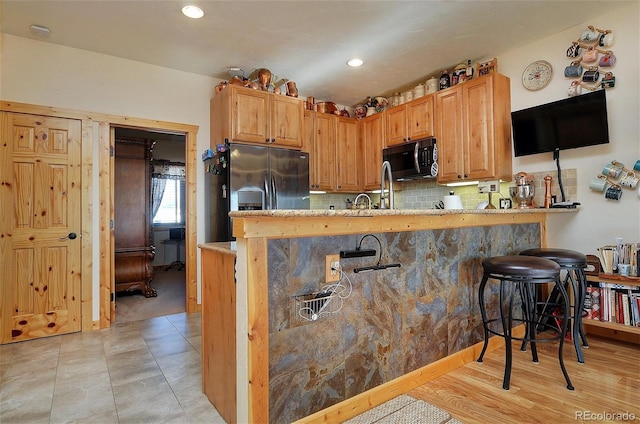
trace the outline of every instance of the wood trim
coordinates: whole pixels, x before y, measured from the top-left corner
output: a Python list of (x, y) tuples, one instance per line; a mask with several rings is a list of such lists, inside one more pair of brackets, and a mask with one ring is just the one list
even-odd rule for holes
[[(302, 424), (336, 422), (343, 422), (398, 396), (406, 393), (426, 383), (478, 359), (484, 342), (479, 342), (474, 345), (388, 382), (310, 415), (294, 422), (294, 424)], [(495, 336), (489, 340), (487, 353), (491, 352), (504, 346), (504, 338)], [(513, 337), (521, 337), (524, 333), (524, 324), (514, 328)]]
[(546, 219), (546, 213), (507, 213), (485, 214), (444, 213), (440, 215), (433, 214), (354, 216), (322, 216), (314, 217), (302, 215), (296, 216), (243, 216), (234, 215), (233, 223), (233, 235), (238, 238), (289, 238), (353, 234), (377, 232), (395, 232), (468, 227), (538, 223), (543, 227)]
[[(248, 348), (249, 421), (253, 423), (269, 423), (269, 339), (268, 316), (268, 288), (267, 239), (257, 239), (247, 240), (246, 247), (247, 298)], [(242, 418), (239, 413), (238, 418)]]
[(90, 120), (84, 119), (81, 123), (81, 199), (82, 206), (81, 209), (81, 276), (81, 325), (82, 331), (89, 331), (98, 328), (98, 323), (94, 323), (93, 318), (93, 297), (99, 293), (93, 293), (93, 251), (92, 242), (94, 235), (92, 222), (95, 211), (92, 194), (94, 189), (93, 184), (93, 128)]
[(111, 139), (111, 130), (108, 123), (101, 122), (98, 129), (99, 135), (98, 144), (99, 169), (98, 186), (100, 203), (99, 208), (99, 251), (100, 265), (99, 301), (100, 307), (99, 318), (100, 328), (106, 328), (110, 326), (116, 303), (111, 301), (111, 293), (115, 291), (111, 284), (112, 278), (115, 274), (114, 261), (114, 247), (113, 230), (110, 223), (113, 218), (112, 206), (114, 202), (114, 195), (112, 191), (114, 184), (114, 161), (110, 154), (112, 150)]
[(185, 149), (186, 179), (185, 183), (186, 187), (186, 201), (185, 234), (186, 241), (185, 246), (185, 258), (186, 268), (185, 272), (186, 284), (186, 312), (191, 313), (199, 311), (201, 306), (198, 303), (197, 270), (197, 190), (197, 127), (192, 127), (186, 132)]

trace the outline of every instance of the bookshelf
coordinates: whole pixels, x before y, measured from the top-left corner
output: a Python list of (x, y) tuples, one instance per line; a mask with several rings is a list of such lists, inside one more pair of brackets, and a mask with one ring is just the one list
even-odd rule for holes
[[(622, 324), (610, 322), (605, 322), (589, 319), (582, 319), (583, 326), (588, 334), (592, 334), (632, 343), (640, 344), (640, 328)], [(630, 277), (613, 274), (600, 273), (597, 275), (587, 275), (587, 281), (597, 283), (602, 282), (640, 287), (640, 277)]]

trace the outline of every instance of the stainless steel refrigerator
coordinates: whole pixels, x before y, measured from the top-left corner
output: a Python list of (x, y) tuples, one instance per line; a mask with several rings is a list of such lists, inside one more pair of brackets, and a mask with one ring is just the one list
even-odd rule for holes
[(310, 209), (309, 186), (309, 153), (294, 150), (241, 144), (231, 144), (227, 151), (214, 158), (216, 172), (209, 172), (210, 190), (210, 236), (208, 241), (232, 241), (232, 220), (228, 215), (229, 211), (282, 209)]

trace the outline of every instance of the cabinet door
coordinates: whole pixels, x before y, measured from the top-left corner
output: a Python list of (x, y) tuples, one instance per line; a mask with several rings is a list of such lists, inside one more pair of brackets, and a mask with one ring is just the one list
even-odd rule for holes
[(387, 126), (386, 130), (387, 134), (386, 139), (386, 147), (401, 144), (409, 141), (407, 137), (407, 109), (405, 105), (402, 105), (388, 110), (384, 112), (387, 118)]
[(360, 191), (359, 178), (359, 168), (360, 168), (357, 127), (357, 122), (351, 118), (338, 117), (336, 127), (336, 138), (337, 172), (337, 190), (351, 192)]
[(327, 114), (317, 113), (314, 128), (315, 135), (312, 161), (313, 165), (313, 174), (310, 180), (311, 187), (316, 190), (334, 190), (336, 185), (335, 174), (336, 176), (336, 164), (335, 160), (336, 156), (335, 147), (335, 116)]
[[(439, 153), (438, 160), (439, 171), (438, 174), (438, 183), (442, 183), (460, 181), (466, 178), (464, 170), (463, 132), (464, 120), (462, 102), (462, 91), (458, 88), (456, 89), (450, 89), (437, 93), (435, 106), (436, 114), (436, 135)], [(475, 154), (471, 152), (468, 154)]]
[(413, 101), (407, 105), (408, 125), (408, 135), (411, 140), (415, 140), (423, 138), (434, 136), (434, 114), (433, 96), (430, 95)]
[(231, 112), (232, 118), (232, 133), (231, 137), (232, 141), (264, 144), (269, 141), (269, 93), (248, 89), (232, 87), (233, 91)]
[(381, 171), (383, 143), (384, 125), (384, 114), (379, 113), (365, 118), (361, 121), (361, 155), (363, 167), (363, 189), (368, 190), (379, 189), (381, 184)]
[(495, 164), (496, 159), (493, 150), (494, 141), (493, 134), (494, 123), (492, 110), (493, 100), (492, 78), (483, 78), (468, 82), (463, 85), (463, 99), (465, 121), (464, 136), (465, 166), (465, 171), (467, 178), (472, 179), (492, 178), (496, 175)]
[(303, 102), (295, 98), (279, 95), (271, 95), (271, 121), (270, 142), (277, 146), (301, 149), (302, 145), (304, 131), (303, 129), (304, 111)]

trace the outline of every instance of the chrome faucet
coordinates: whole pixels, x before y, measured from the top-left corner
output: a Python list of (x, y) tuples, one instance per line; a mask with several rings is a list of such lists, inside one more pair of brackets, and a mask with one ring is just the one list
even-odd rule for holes
[[(382, 165), (381, 180), (380, 203), (380, 209), (387, 209), (385, 198), (389, 198), (389, 209), (394, 209), (394, 203), (393, 180), (391, 166), (390, 161), (384, 161)], [(385, 178), (387, 178), (389, 182), (388, 187), (389, 185), (388, 193), (389, 194), (385, 195)]]
[(363, 197), (366, 199), (367, 199), (367, 209), (371, 209), (372, 205), (372, 202), (370, 196), (365, 193), (360, 193), (362, 194), (358, 194), (353, 202), (353, 207), (355, 208), (359, 208), (359, 203), (358, 203), (360, 198)]

